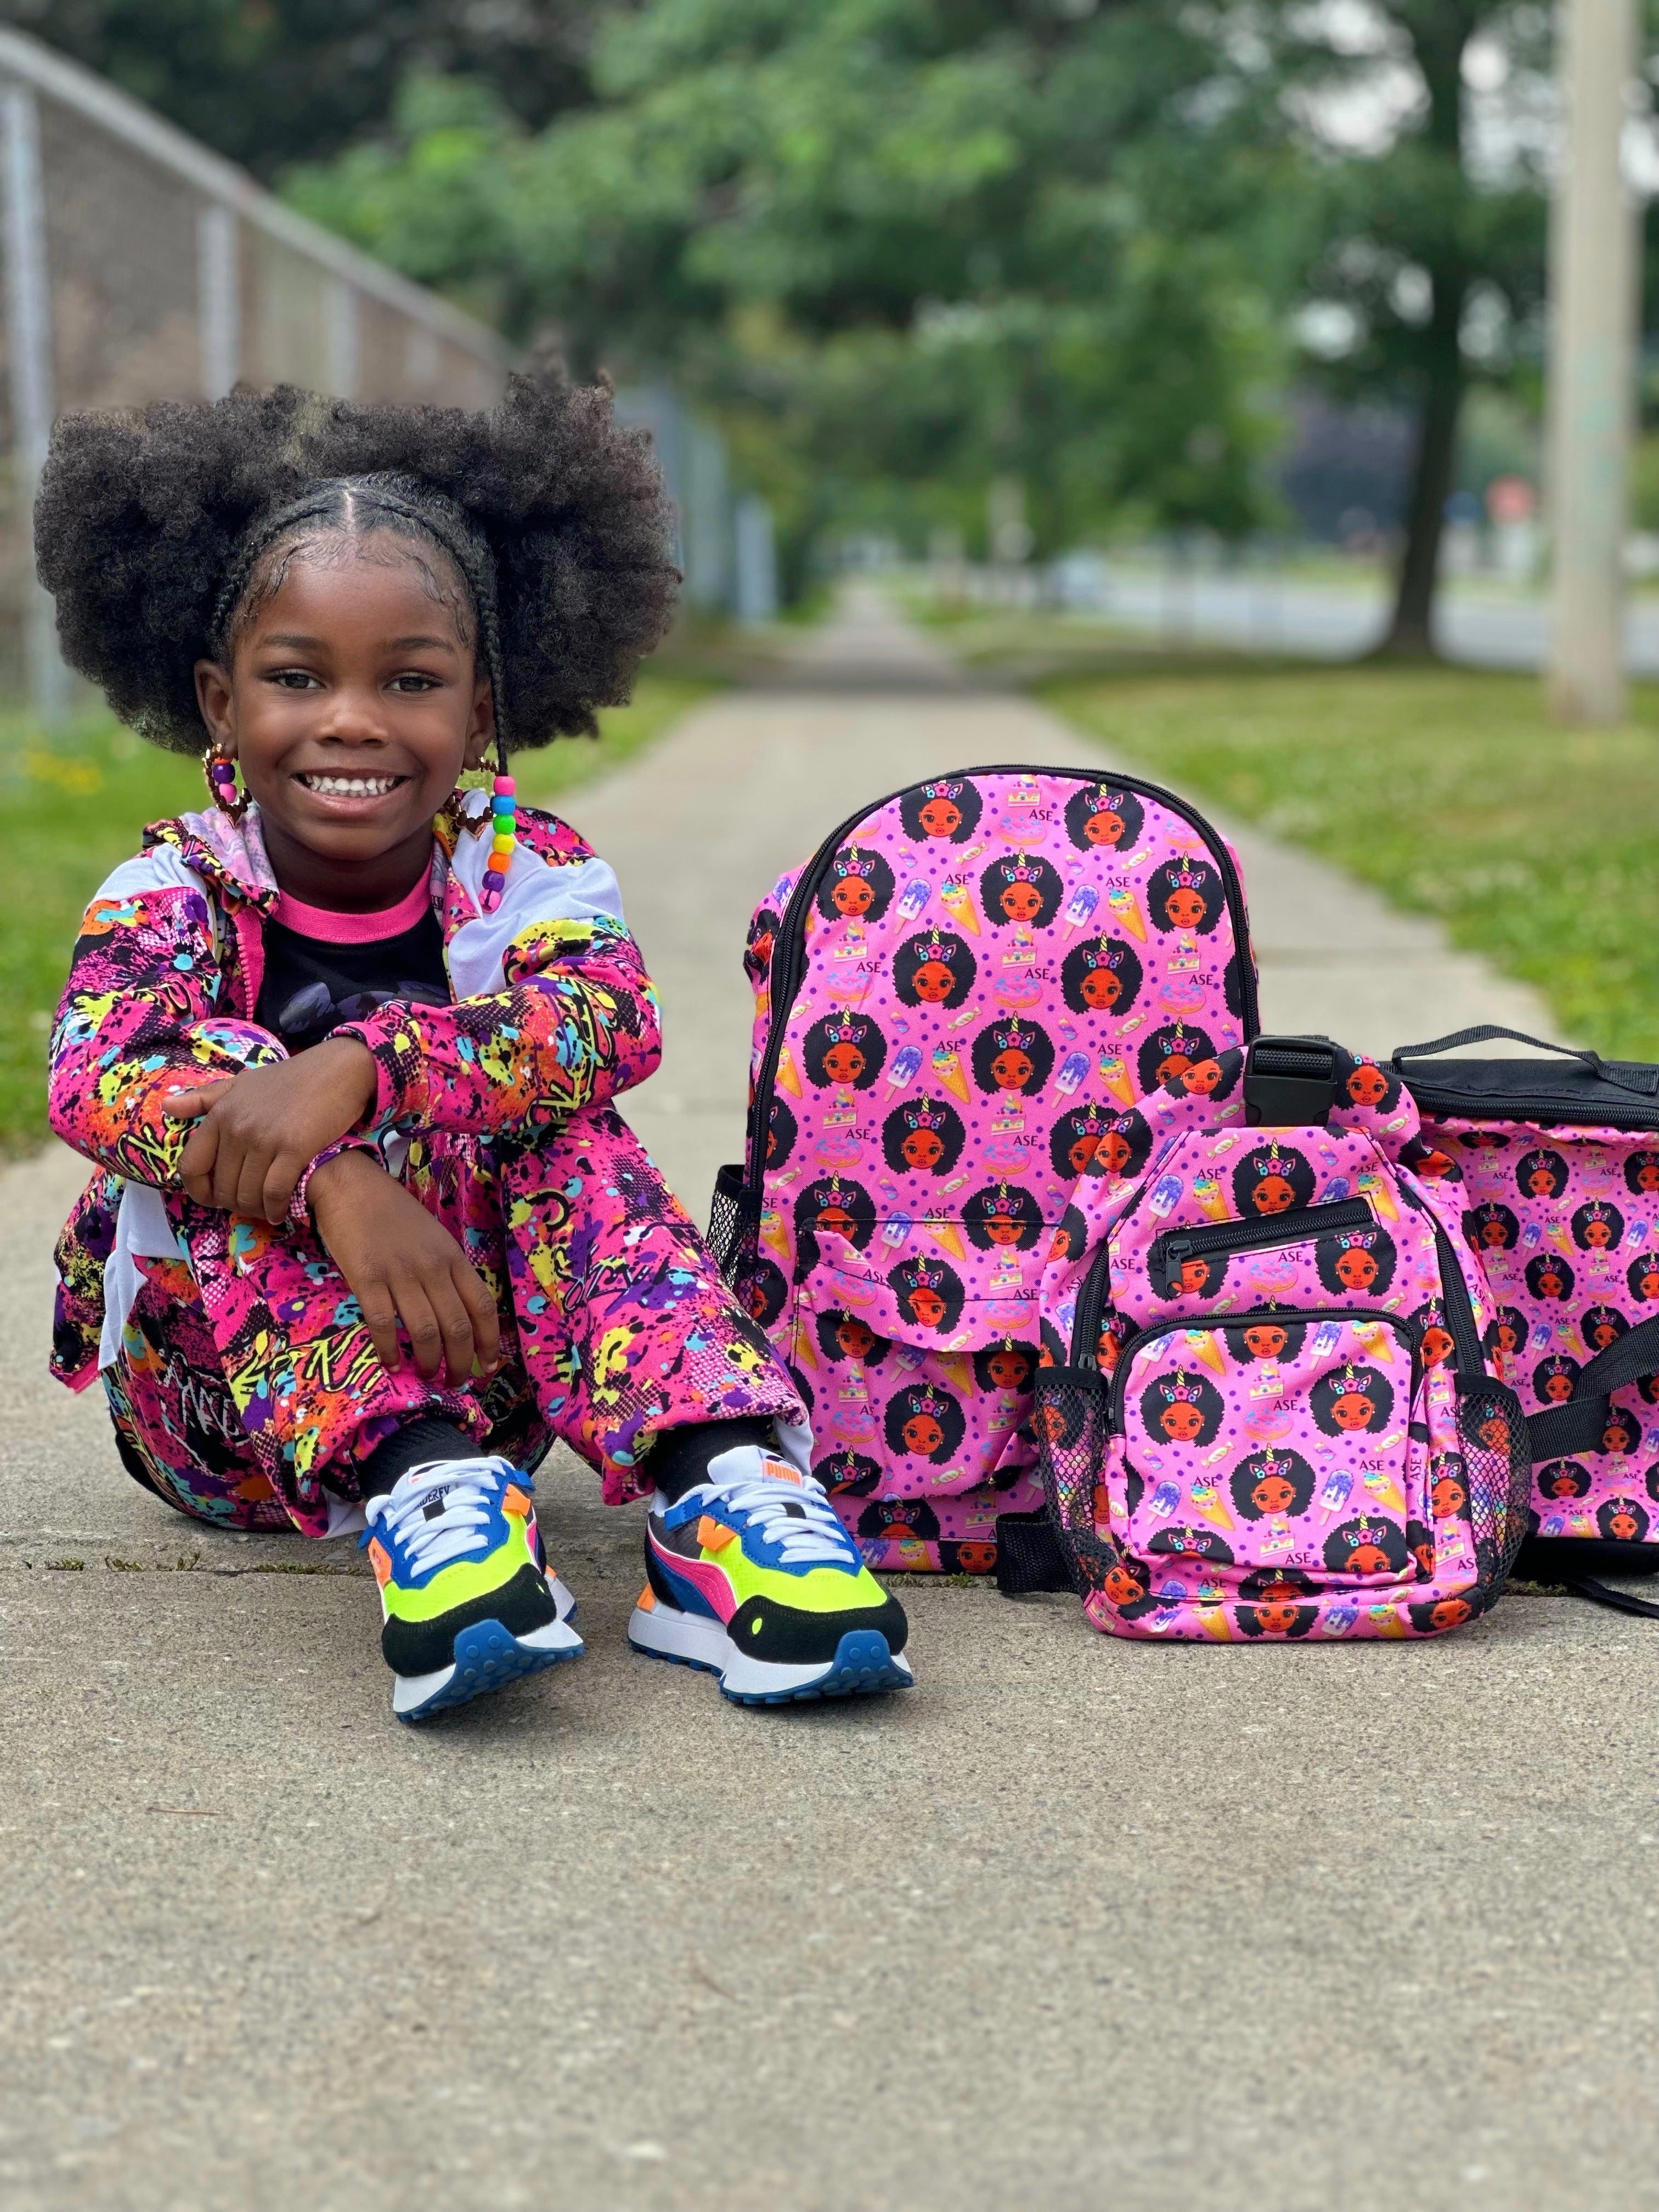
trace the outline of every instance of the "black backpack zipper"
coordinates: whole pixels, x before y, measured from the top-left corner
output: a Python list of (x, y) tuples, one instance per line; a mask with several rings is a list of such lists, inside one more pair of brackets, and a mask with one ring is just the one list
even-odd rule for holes
[[(1152, 1243), (1150, 1257), (1155, 1277), (1163, 1265), (1164, 1284), (1170, 1280), (1169, 1252), (1173, 1244), (1182, 1248), (1174, 1269), (1178, 1285), (1180, 1260), (1203, 1252), (1221, 1249), (1270, 1249), (1275, 1245), (1304, 1241), (1316, 1235), (1345, 1227), (1369, 1225), (1376, 1218), (1367, 1201), (1357, 1198), (1250, 1222), (1231, 1222), (1163, 1232)], [(1072, 1358), (1074, 1366), (1098, 1367), (1097, 1346), (1109, 1274), (1108, 1240), (1103, 1238), (1095, 1261), (1085, 1276), (1074, 1315)], [(1114, 1229), (1134, 1211), (1147, 1185), (1146, 1182), (1114, 1218)], [(1318, 1227), (1306, 1227), (1310, 1217), (1318, 1217)]]
[[(799, 877), (777, 927), (768, 977), (771, 1023), (749, 1111), (744, 1182), (739, 1204), (744, 1214), (757, 1219), (764, 1172), (765, 1144), (787, 1019), (801, 983), (805, 953), (805, 917), (842, 842), (859, 823), (916, 787), (910, 784), (860, 806), (824, 839)], [(1247, 1043), (1257, 1035), (1260, 1026), (1255, 967), (1249, 954), (1248, 919), (1242, 884), (1224, 842), (1200, 815), (1170, 791), (1133, 777), (1112, 774), (1103, 780), (1163, 805), (1200, 832), (1221, 878), (1240, 965), (1242, 1031)], [(1028, 763), (979, 766), (953, 772), (968, 778), (1000, 775), (1047, 775), (1083, 783), (1103, 781), (1073, 768), (1034, 767)]]
[(1352, 1199), (1298, 1209), (1275, 1216), (1188, 1227), (1164, 1232), (1154, 1239), (1149, 1256), (1152, 1277), (1166, 1296), (1179, 1295), (1182, 1267), (1187, 1259), (1212, 1253), (1264, 1249), (1310, 1241), (1323, 1234), (1372, 1225), (1376, 1218), (1364, 1199)]

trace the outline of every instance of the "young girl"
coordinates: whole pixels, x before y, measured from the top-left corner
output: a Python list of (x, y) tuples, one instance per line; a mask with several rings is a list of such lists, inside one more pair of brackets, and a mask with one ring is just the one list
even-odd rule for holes
[(144, 738), (204, 756), (211, 805), (155, 825), (88, 908), (51, 1046), (52, 1124), (98, 1169), (61, 1239), (54, 1371), (73, 1389), (103, 1382), (126, 1470), (176, 1510), (223, 1528), (363, 1534), (380, 1591), (394, 1713), (414, 1721), (582, 1650), (568, 1594), (544, 1564), (526, 1473), (559, 1437), (599, 1469), (608, 1502), (650, 1493), (646, 1584), (629, 1628), (636, 1649), (717, 1671), (727, 1696), (762, 1704), (906, 1685), (903, 1613), (872, 1578), (807, 1467), (803, 1404), (612, 1103), (659, 1065), (657, 1006), (610, 871), (564, 823), (515, 804), (509, 751), (592, 728), (666, 627), (675, 583), (663, 493), (639, 435), (616, 428), (605, 392), (517, 380), (493, 416), (330, 403), (289, 390), (59, 425), (35, 511), (38, 556), (66, 656)]

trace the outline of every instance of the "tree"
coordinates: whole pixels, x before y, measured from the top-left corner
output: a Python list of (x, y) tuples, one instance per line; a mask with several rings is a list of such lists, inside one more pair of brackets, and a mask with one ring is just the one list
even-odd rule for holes
[[(1444, 509), (1455, 482), (1459, 423), (1471, 383), (1536, 374), (1541, 349), (1545, 207), (1540, 146), (1525, 131), (1523, 88), (1536, 89), (1547, 51), (1545, 10), (1512, 0), (1371, 0), (1358, 11), (1285, 4), (1277, 9), (1271, 67), (1290, 129), (1307, 151), (1316, 242), (1304, 276), (1304, 319), (1316, 364), (1339, 391), (1410, 405), (1416, 427), (1394, 606), (1383, 653), (1418, 656), (1432, 651), (1432, 615)], [(1340, 94), (1358, 82), (1368, 88), (1374, 144), (1343, 145), (1333, 131)], [(1494, 113), (1491, 95), (1508, 88), (1510, 114)]]
[(811, 467), (836, 484), (905, 482), (921, 507), (980, 514), (990, 476), (1023, 474), (1040, 551), (1133, 514), (1146, 526), (1246, 532), (1264, 511), (1260, 457), (1273, 423), (1261, 399), (1277, 365), (1279, 346), (1261, 281), (1274, 152), (1249, 111), (1218, 97), (1217, 53), (1200, 24), (1150, 0), (653, 0), (603, 19), (591, 50), (596, 105), (532, 135), (504, 115), (464, 154), (435, 87), (425, 91), (427, 125), (406, 109), (392, 143), (289, 181), (298, 204), (428, 278), (439, 228), (419, 216), (432, 176), (489, 216), (471, 263), (511, 281), (521, 324), (551, 319), (578, 368), (603, 361), (629, 376), (668, 367), (708, 407), (751, 423), (740, 444), (775, 496)]
[(397, 88), (413, 71), (448, 72), (489, 87), (507, 112), (534, 129), (586, 97), (586, 48), (592, 8), (578, 0), (507, 0), (486, 7), (456, 0), (0, 0), (0, 21), (31, 33), (153, 106), (175, 124), (269, 181), (294, 161), (329, 159), (365, 133), (386, 129)]

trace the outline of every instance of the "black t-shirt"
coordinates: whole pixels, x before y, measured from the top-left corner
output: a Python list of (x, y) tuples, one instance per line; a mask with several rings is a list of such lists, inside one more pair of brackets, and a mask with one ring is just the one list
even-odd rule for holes
[(264, 931), (264, 972), (254, 1017), (259, 1025), (278, 1036), (292, 1053), (316, 1045), (342, 1024), (362, 1020), (392, 1000), (445, 1006), (452, 1002), (441, 927), (435, 914), (428, 907), (414, 925), (392, 936), (356, 943), (307, 937), (281, 922), (268, 921)]

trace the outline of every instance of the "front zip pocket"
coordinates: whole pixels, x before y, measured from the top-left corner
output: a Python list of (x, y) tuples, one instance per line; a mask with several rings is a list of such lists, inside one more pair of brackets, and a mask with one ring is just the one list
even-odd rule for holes
[(1211, 1326), (1176, 1323), (1143, 1333), (1126, 1345), (1113, 1381), (1107, 1486), (1112, 1522), (1126, 1550), (1147, 1566), (1152, 1590), (1166, 1598), (1212, 1597), (1275, 1579), (1301, 1591), (1409, 1583), (1431, 1571), (1437, 1548), (1467, 1547), (1459, 1530), (1433, 1528), (1425, 1382), (1410, 1325), (1381, 1310), (1334, 1310), (1248, 1314)]
[(1153, 1240), (1150, 1253), (1150, 1270), (1153, 1281), (1163, 1296), (1175, 1298), (1188, 1288), (1183, 1271), (1190, 1261), (1210, 1255), (1267, 1249), (1311, 1241), (1327, 1234), (1372, 1225), (1375, 1216), (1364, 1199), (1352, 1199), (1251, 1220), (1230, 1221), (1210, 1226), (1191, 1226), (1164, 1232)]

